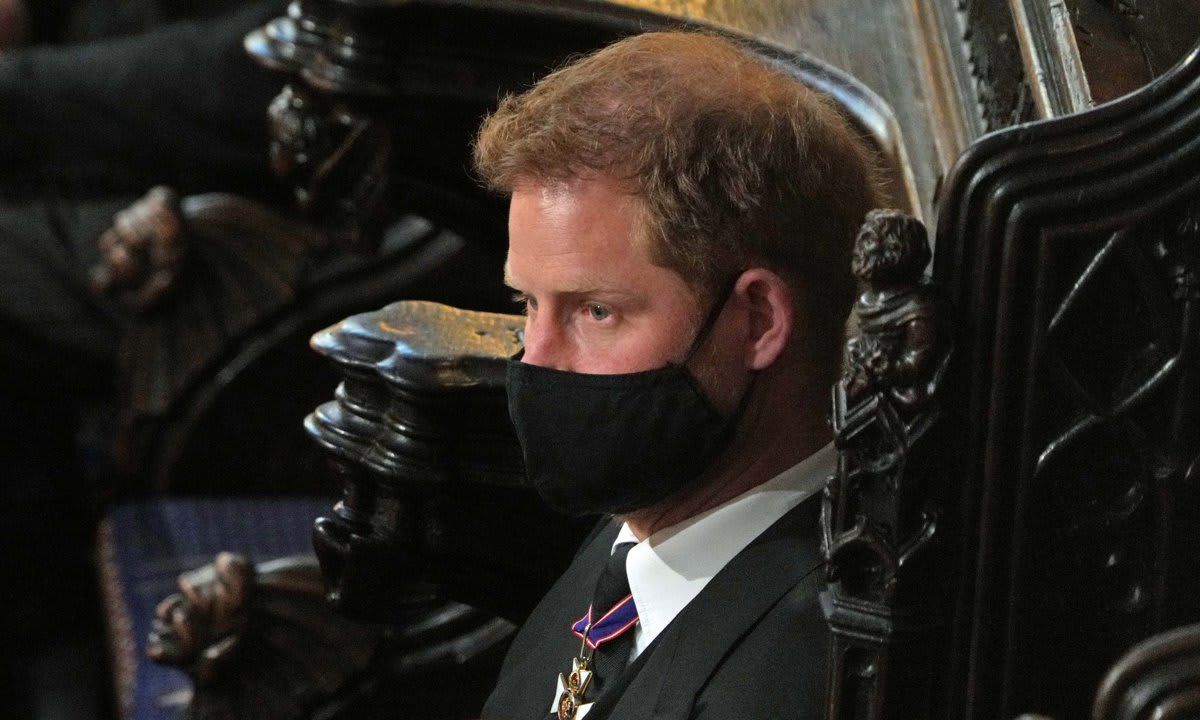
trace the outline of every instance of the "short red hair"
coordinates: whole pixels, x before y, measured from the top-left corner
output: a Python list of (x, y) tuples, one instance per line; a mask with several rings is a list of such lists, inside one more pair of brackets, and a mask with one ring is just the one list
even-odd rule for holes
[(553, 72), (523, 94), (506, 97), (481, 127), (473, 150), (478, 173), (492, 189), (509, 193), (523, 181), (545, 182), (599, 174), (623, 180), (642, 203), (641, 225), (654, 261), (679, 273), (692, 286), (709, 294), (734, 274), (752, 265), (768, 266), (789, 280), (818, 332), (837, 339), (831, 358), (840, 353), (841, 326), (855, 291), (849, 270), (852, 241), (866, 213), (881, 203), (871, 153), (829, 99), (729, 39), (703, 32), (660, 32), (628, 37)]

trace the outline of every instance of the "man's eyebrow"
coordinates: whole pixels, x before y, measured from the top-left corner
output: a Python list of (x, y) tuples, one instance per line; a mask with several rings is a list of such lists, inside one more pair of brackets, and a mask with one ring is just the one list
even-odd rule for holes
[(603, 295), (625, 297), (631, 297), (636, 294), (618, 287), (607, 286), (602, 283), (585, 283), (556, 289), (556, 292), (563, 295)]
[[(580, 282), (564, 287), (556, 288), (554, 292), (560, 295), (606, 295), (622, 297), (632, 297), (636, 294), (621, 288), (611, 286), (599, 279), (583, 278)], [(521, 291), (521, 287), (514, 279), (506, 262), (504, 269), (504, 284), (511, 289)]]

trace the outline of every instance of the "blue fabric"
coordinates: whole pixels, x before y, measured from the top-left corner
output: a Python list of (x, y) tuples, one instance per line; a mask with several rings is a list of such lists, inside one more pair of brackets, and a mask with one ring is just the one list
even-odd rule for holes
[[(133, 690), (122, 695), (122, 715), (137, 720), (177, 720), (182, 717), (191, 683), (183, 672), (153, 663), (144, 656), (156, 605), (175, 590), (179, 573), (210, 563), (218, 552), (229, 551), (243, 554), (258, 562), (285, 556), (312, 553), (311, 536), (313, 521), (331, 507), (333, 500), (321, 498), (251, 499), (187, 499), (173, 498), (125, 504), (110, 511), (105, 530), (109, 535), (103, 559), (111, 586), (105, 588), (110, 617), (125, 618), (109, 630), (116, 635), (116, 654), (134, 662)], [(122, 660), (116, 658), (116, 671), (121, 672)]]

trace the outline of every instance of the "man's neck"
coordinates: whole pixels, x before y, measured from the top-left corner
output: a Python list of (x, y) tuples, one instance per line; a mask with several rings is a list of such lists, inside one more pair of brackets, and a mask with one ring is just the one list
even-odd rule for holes
[(828, 443), (830, 434), (823, 421), (815, 427), (782, 426), (779, 422), (769, 431), (754, 422), (740, 433), (732, 446), (719, 457), (705, 480), (659, 503), (627, 513), (622, 517), (639, 541), (665, 528), (670, 527), (725, 503), (779, 475)]

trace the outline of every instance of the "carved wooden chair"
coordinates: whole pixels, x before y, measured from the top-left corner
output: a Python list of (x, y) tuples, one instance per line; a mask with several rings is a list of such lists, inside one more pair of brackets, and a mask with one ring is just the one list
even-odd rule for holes
[[(831, 409), (842, 457), (822, 513), (830, 578), (825, 604), (832, 635), (829, 718), (1010, 718), (1022, 713), (1079, 718), (1141, 718), (1156, 710), (1185, 718), (1195, 705), (1195, 628), (1146, 638), (1199, 618), (1194, 532), (1199, 450), (1196, 346), (1200, 227), (1195, 206), (1200, 188), (1200, 61), (1194, 52), (1180, 66), (1128, 97), (1093, 111), (1016, 127), (973, 143), (944, 181), (936, 226), (932, 286), (912, 277), (902, 323), (858, 323), (848, 349), (846, 378), (833, 390)], [(302, 703), (280, 706), (280, 717), (367, 716), (397, 699), (373, 692), (390, 683), (418, 698), (424, 669), (477, 680), (502, 648), (506, 633), (567, 558), (547, 557), (496, 594), (498, 580), (514, 573), (527, 536), (464, 521), (458, 503), (500, 504), (551, 547), (583, 530), (540, 510), (522, 487), (503, 413), (500, 364), (516, 347), (513, 318), (402, 302), (337, 324), (313, 340), (343, 375), (336, 398), (311, 414), (305, 426), (331, 460), (344, 497), (316, 524), (315, 541), (329, 601), (347, 614), (399, 621), (395, 634), (425, 629), (458, 650), (406, 662), (384, 635), (345, 633), (346, 643), (373, 649), (369, 658), (345, 652), (341, 666), (313, 670), (328, 682), (293, 686)], [(435, 102), (452, 90), (430, 81), (453, 53), (423, 55), (413, 27), (466, 47), (481, 27), (511, 29), (533, 19), (549, 31), (538, 47), (577, 47), (664, 22), (658, 17), (591, 5), (340, 3), (295, 3), (290, 15), (248, 42), (300, 67), (311, 87), (351, 87), (365, 95), (404, 88), (403, 97)], [(258, 593), (243, 592), (255, 576), (245, 561), (222, 558), (208, 577), (188, 576), (183, 594), (159, 610), (157, 656), (187, 667), (196, 685), (191, 716), (247, 718), (248, 708), (222, 705), (224, 697), (255, 698), (272, 664), (235, 665), (270, 643), (273, 613), (292, 604), (319, 615), (315, 565), (258, 566)], [(886, 109), (854, 81), (806, 59), (762, 49), (841, 101), (867, 131), (891, 128)], [(869, 134), (897, 171), (893, 204), (915, 214), (895, 136)], [(470, 93), (497, 86), (490, 63), (460, 85)], [(416, 45), (406, 64), (387, 49)], [(471, 712), (447, 702), (445, 718)]]
[[(438, 628), (423, 655), (372, 635), (372, 653), (348, 653), (346, 663), (307, 669), (293, 676), (276, 666), (300, 661), (272, 645), (282, 608), (314, 609), (316, 565), (264, 565), (233, 583), (254, 592), (230, 591), (221, 566), (181, 579), (183, 595), (154, 611), (174, 575), (197, 564), (197, 552), (235, 551), (261, 562), (307, 550), (298, 528), (315, 518), (308, 500), (278, 501), (271, 493), (330, 488), (298, 422), (290, 421), (266, 441), (255, 431), (308, 410), (327, 394), (334, 378), (294, 339), (390, 294), (485, 308), (499, 306), (505, 208), (464, 173), (470, 133), (501, 93), (519, 88), (575, 52), (598, 47), (624, 34), (679, 25), (667, 16), (591, 3), (471, 3), (305, 0), (245, 40), (250, 54), (291, 80), (272, 108), (275, 166), (292, 182), (313, 226), (278, 219), (229, 197), (187, 198), (180, 203), (192, 227), (219, 231), (198, 252), (203, 270), (165, 308), (145, 317), (131, 336), (130, 348), (145, 348), (168, 336), (177, 352), (129, 355), (125, 443), (132, 468), (147, 488), (212, 496), (204, 501), (147, 501), (117, 509), (104, 526), (105, 571), (123, 713), (140, 719), (187, 711), (205, 717), (252, 712), (261, 694), (310, 681), (294, 703), (274, 704), (282, 718), (327, 711), (363, 716), (367, 706), (396, 708), (395, 696), (366, 692), (362, 704), (338, 704), (359, 681), (394, 685), (412, 698), (452, 656), (463, 677), (455, 697), (476, 702), (469, 710), (442, 702), (447, 717), (465, 716), (477, 708), (506, 636), (554, 577), (585, 528), (549, 514), (521, 486), (494, 371), (467, 393), (442, 371), (422, 376), (422, 367), (453, 367), (477, 338), (437, 314), (346, 321), (316, 342), (346, 377), (338, 403), (326, 406), (307, 423), (347, 488), (337, 511), (318, 523), (315, 538), (334, 607), (391, 625), (405, 638), (416, 627)], [(894, 119), (878, 97), (846, 75), (804, 56), (757, 44), (768, 59), (834, 96), (880, 153), (895, 205), (912, 210), (916, 204)], [(383, 241), (384, 260), (337, 260), (330, 271), (311, 273), (312, 260), (331, 244), (365, 244), (404, 214), (414, 217)], [(196, 542), (144, 535), (169, 522), (214, 531)], [(149, 648), (158, 661), (187, 668), (196, 691), (189, 695), (185, 679), (141, 660)], [(398, 345), (383, 327), (414, 328), (429, 344)], [(469, 504), (505, 509), (490, 522), (465, 521)], [(261, 543), (255, 531), (286, 526), (287, 547)], [(231, 264), (260, 268), (228, 281), (221, 269)], [(276, 573), (308, 575), (309, 585), (277, 581)], [(466, 432), (471, 440), (442, 448), (437, 441)], [(259, 498), (235, 502), (220, 496), (249, 492)], [(514, 524), (537, 529), (523, 536), (508, 531)], [(456, 655), (431, 650), (452, 640)], [(277, 261), (254, 263), (265, 247)], [(321, 156), (338, 156), (342, 168), (318, 161)], [(446, 425), (465, 416), (483, 425)], [(488, 364), (461, 370), (469, 379)], [(487, 388), (487, 400), (464, 400)], [(378, 362), (394, 366), (375, 376)]]
[[(445, 461), (471, 445), (439, 450), (434, 463), (421, 443), (462, 431), (436, 425), (415, 439), (401, 431), (411, 423), (443, 421), (447, 412), (492, 419), (480, 437), (503, 436), (508, 426), (493, 396), (480, 408), (449, 410), (435, 378), (346, 381), (347, 403), (339, 415), (317, 415), (311, 423), (351, 491), (339, 512), (317, 526), (318, 547), (337, 608), (391, 624), (402, 638), (427, 621), (437, 631), (395, 644), (376, 637), (373, 654), (349, 654), (347, 664), (310, 668), (293, 676), (261, 658), (289, 659), (284, 649), (268, 651), (283, 608), (313, 609), (316, 565), (268, 565), (236, 581), (254, 592), (228, 592), (221, 567), (182, 579), (183, 598), (153, 610), (180, 572), (198, 566), (201, 555), (230, 550), (260, 562), (312, 552), (303, 530), (316, 517), (309, 497), (282, 500), (278, 496), (333, 494), (317, 446), (305, 437), (298, 419), (327, 394), (336, 377), (301, 341), (318, 328), (392, 297), (425, 298), (483, 309), (508, 306), (500, 275), (505, 208), (466, 175), (469, 136), (502, 93), (520, 88), (571, 54), (601, 46), (624, 34), (678, 25), (669, 17), (583, 1), (552, 4), (304, 0), (291, 3), (287, 14), (246, 37), (246, 49), (265, 66), (284, 74), (290, 84), (272, 105), (273, 164), (294, 187), (306, 220), (286, 218), (233, 196), (209, 195), (178, 200), (184, 226), (195, 236), (173, 293), (134, 324), (125, 354), (121, 461), (136, 491), (204, 498), (135, 501), (114, 509), (102, 528), (103, 576), (113, 631), (121, 714), (142, 718), (190, 713), (250, 712), (261, 692), (314, 680), (294, 703), (273, 704), (283, 718), (310, 712), (367, 713), (363, 705), (339, 704), (355, 683), (413, 675), (404, 692), (413, 697), (451, 657), (479, 684), (501, 649), (503, 640), (564, 563), (583, 528), (546, 513), (518, 486), (512, 454), (493, 438), (469, 483), (489, 489), (467, 492), (442, 482), (417, 492), (428, 479), (467, 471)], [(894, 120), (878, 97), (844, 74), (806, 57), (760, 43), (759, 52), (834, 96), (879, 150), (896, 204), (910, 209), (915, 193), (904, 169)], [(348, 323), (326, 349), (340, 371), (364, 373), (386, 341)], [(507, 521), (541, 529), (548, 544), (515, 537), (507, 524), (465, 524), (454, 508), (468, 502), (505, 508)], [(405, 397), (417, 414), (397, 428), (383, 422), (383, 407), (354, 415), (405, 383), (418, 382)], [(371, 437), (354, 439), (354, 432), (373, 427), (400, 444), (366, 457)], [(160, 662), (187, 667), (198, 691), (190, 695), (185, 677), (143, 662), (149, 647)], [(545, 544), (565, 550), (518, 563), (516, 556)], [(462, 348), (445, 345), (410, 350), (455, 358)], [(353, 479), (364, 473), (410, 479), (374, 485)], [(355, 259), (335, 250), (352, 244), (375, 254)], [(399, 702), (377, 692), (362, 695), (383, 708)], [(454, 569), (454, 577), (424, 575), (433, 566)], [(481, 700), (484, 685), (457, 697)], [(291, 582), (307, 572), (308, 585)], [(352, 394), (365, 383), (366, 398)]]
[(1107, 669), (1138, 641), (1199, 618), (1195, 532), (1200, 454), (1200, 358), (1197, 354), (1200, 253), (1200, 141), (1200, 52), (1192, 51), (1180, 64), (1141, 90), (1094, 110), (1001, 131), (976, 142), (955, 164), (941, 198), (933, 276), (951, 313), (939, 351), (950, 356), (944, 377), (934, 361), (919, 378), (941, 401), (915, 408), (907, 400), (913, 380), (878, 379), (875, 392), (834, 412), (842, 461), (828, 493), (825, 519), (831, 574), (827, 605), (835, 642), (829, 718), (937, 717), (1006, 719), (1022, 713), (1069, 718), (1093, 717), (1187, 717), (1195, 714), (1195, 627), (1166, 633), (1132, 650), (1100, 685)]

